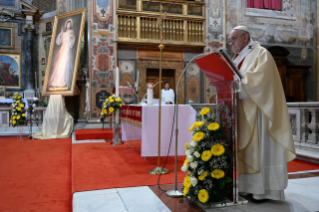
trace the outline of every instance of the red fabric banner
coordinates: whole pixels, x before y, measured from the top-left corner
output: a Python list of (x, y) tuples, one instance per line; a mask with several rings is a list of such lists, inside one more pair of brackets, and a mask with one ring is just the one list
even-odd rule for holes
[(137, 106), (123, 105), (121, 111), (122, 111), (121, 116), (122, 120), (127, 121), (133, 122), (141, 124), (142, 122), (142, 108), (141, 106)]
[(247, 7), (250, 8), (269, 9), (272, 10), (281, 10), (281, 0), (247, 0)]

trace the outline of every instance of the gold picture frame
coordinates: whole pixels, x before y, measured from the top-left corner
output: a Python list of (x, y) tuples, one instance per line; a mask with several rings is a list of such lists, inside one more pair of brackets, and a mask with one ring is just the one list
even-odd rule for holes
[(14, 27), (4, 26), (0, 26), (0, 49), (14, 49)]
[(0, 99), (2, 99), (6, 98), (6, 86), (0, 86)]
[(6, 88), (15, 89), (21, 89), (21, 55), (17, 53), (0, 53), (0, 86), (6, 86)]
[(72, 96), (77, 94), (76, 84), (77, 74), (80, 62), (81, 46), (86, 17), (86, 7), (81, 9), (55, 16), (52, 36), (48, 60), (45, 75), (44, 83), (42, 91), (42, 96), (56, 95), (60, 94), (64, 96)]

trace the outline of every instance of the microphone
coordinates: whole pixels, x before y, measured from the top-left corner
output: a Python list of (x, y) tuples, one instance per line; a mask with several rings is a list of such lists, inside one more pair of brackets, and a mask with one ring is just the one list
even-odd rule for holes
[[(160, 81), (156, 83), (152, 88), (154, 88), (158, 83), (159, 85)], [(162, 80), (161, 82), (163, 82)]]
[(136, 92), (135, 91), (135, 90), (131, 84), (127, 81), (127, 83), (132, 89), (134, 94), (137, 98), (137, 102), (139, 102), (139, 98)]

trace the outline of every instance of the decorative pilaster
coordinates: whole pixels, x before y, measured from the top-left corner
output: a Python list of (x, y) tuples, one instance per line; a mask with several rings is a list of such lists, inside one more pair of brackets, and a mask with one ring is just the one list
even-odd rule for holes
[(312, 133), (308, 135), (308, 139), (307, 142), (316, 144), (317, 142), (318, 144), (319, 135), (318, 130), (319, 114), (319, 110), (317, 109), (309, 109), (310, 114), (311, 112), (312, 119), (311, 117), (311, 122), (308, 126), (312, 132)]
[(26, 32), (27, 37), (26, 46), (26, 56), (25, 58), (26, 62), (25, 66), (26, 78), (26, 90), (24, 91), (25, 95), (25, 98), (29, 99), (34, 97), (35, 95), (35, 81), (34, 76), (35, 78), (34, 72), (32, 68), (32, 59), (33, 45), (33, 41), (35, 26), (33, 23), (33, 17), (27, 16), (26, 23), (24, 26), (24, 28)]

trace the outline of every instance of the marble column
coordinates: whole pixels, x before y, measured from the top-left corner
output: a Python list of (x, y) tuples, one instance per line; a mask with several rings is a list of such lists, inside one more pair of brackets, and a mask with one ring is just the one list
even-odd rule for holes
[(26, 56), (25, 58), (26, 62), (25, 67), (26, 75), (25, 73), (26, 79), (25, 78), (26, 84), (26, 88), (24, 92), (25, 96), (25, 98), (29, 99), (34, 97), (35, 95), (35, 80), (34, 78), (35, 76), (33, 72), (32, 65), (32, 56), (34, 31), (35, 27), (33, 23), (26, 23), (24, 27), (24, 28), (26, 32), (27, 41), (26, 42)]

